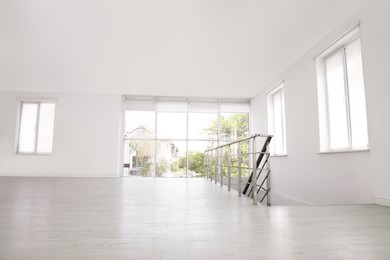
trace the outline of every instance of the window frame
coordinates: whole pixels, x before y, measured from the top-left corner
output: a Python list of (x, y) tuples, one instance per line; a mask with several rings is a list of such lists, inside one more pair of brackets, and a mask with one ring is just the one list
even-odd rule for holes
[[(347, 75), (348, 71), (346, 63), (346, 48), (349, 43), (348, 43), (332, 52), (332, 53), (323, 58), (324, 67), (324, 71), (325, 79), (324, 77), (325, 91), (326, 95), (325, 96), (325, 100), (326, 108), (325, 106), (327, 120), (326, 125), (327, 123), (327, 130), (328, 134), (327, 143), (328, 151), (333, 151), (352, 150), (352, 134), (351, 121), (350, 100), (349, 102), (350, 97), (348, 83), (348, 79)], [(332, 122), (330, 118), (330, 109), (331, 105), (329, 99), (329, 89), (327, 79), (327, 69), (325, 64), (329, 59), (340, 53), (342, 55), (342, 59), (344, 86), (345, 97), (344, 98), (344, 110), (338, 112), (346, 113), (347, 134), (348, 138), (348, 147), (336, 148), (332, 148), (331, 141), (332, 143), (332, 137), (331, 130)], [(353, 41), (349, 42), (352, 43)]]
[[(267, 94), (267, 118), (268, 132), (274, 134), (270, 144), (271, 156), (275, 157), (282, 156), (288, 156), (287, 149), (286, 127), (285, 104), (284, 86), (286, 84), (283, 82), (279, 84), (269, 92)], [(281, 97), (281, 113), (282, 121), (281, 119), (282, 124), (281, 126), (283, 135), (282, 133), (281, 139), (283, 147), (283, 151), (281, 153), (277, 153), (276, 150), (275, 137), (274, 133), (275, 129), (275, 118), (274, 99), (276, 94), (280, 93)]]
[[(351, 104), (350, 100), (351, 96), (350, 89), (350, 81), (348, 77), (348, 73), (347, 48), (352, 44), (360, 40), (359, 24), (348, 31), (327, 47), (320, 52), (314, 59), (316, 61), (317, 77), (318, 102), (319, 118), (320, 149), (319, 153), (337, 153), (344, 152), (369, 151), (369, 146), (368, 133), (367, 136), (367, 147), (354, 147), (352, 138), (353, 132), (351, 120)], [(345, 101), (344, 110), (339, 112), (346, 113), (347, 137), (347, 147), (332, 147), (331, 125), (330, 110), (331, 105), (329, 99), (329, 88), (327, 80), (327, 76), (328, 70), (326, 66), (326, 62), (337, 54), (342, 54), (342, 66), (344, 82)], [(366, 123), (366, 128), (368, 128), (368, 124)], [(364, 105), (366, 108), (366, 101)], [(366, 120), (367, 118), (367, 112), (366, 114)]]
[[(17, 155), (53, 155), (54, 153), (53, 145), (54, 137), (55, 115), (55, 111), (54, 109), (53, 128), (53, 132), (51, 152), (37, 152), (38, 146), (39, 126), (40, 118), (40, 114), (41, 104), (54, 104), (56, 110), (57, 103), (55, 99), (18, 99), (18, 114), (17, 127), (15, 151)], [(22, 123), (23, 105), (26, 104), (37, 104), (36, 119), (35, 125), (34, 142), (34, 148), (32, 152), (28, 152), (20, 151), (20, 136)]]
[[(226, 140), (221, 137), (221, 114), (239, 114), (243, 113), (248, 115), (248, 137), (251, 133), (251, 124), (250, 115), (251, 117), (250, 99), (221, 99), (217, 98), (207, 99), (194, 98), (172, 97), (149, 97), (127, 96), (123, 96), (123, 102), (124, 116), (128, 110), (143, 111), (144, 102), (153, 103), (153, 110), (155, 114), (155, 139), (149, 139), (156, 143), (161, 140), (184, 141), (186, 142), (186, 177), (188, 178), (189, 169), (188, 165), (190, 161), (189, 152), (190, 144), (196, 142), (214, 142), (218, 146)], [(162, 139), (157, 136), (158, 126), (158, 113), (184, 113), (187, 115), (186, 138), (182, 138)], [(217, 118), (217, 133), (215, 138), (194, 138), (189, 135), (190, 113), (209, 114), (216, 114)], [(183, 107), (180, 111), (171, 110), (165, 106), (175, 102), (186, 103), (186, 108)], [(139, 140), (125, 136), (126, 131), (124, 125), (123, 130), (124, 141), (131, 140)], [(157, 166), (157, 146), (153, 149), (155, 150), (154, 165)], [(155, 168), (151, 177), (156, 177), (156, 168)], [(159, 105), (158, 103), (163, 104), (163, 110)], [(130, 105), (133, 101), (136, 105)], [(123, 169), (122, 165), (119, 169)]]

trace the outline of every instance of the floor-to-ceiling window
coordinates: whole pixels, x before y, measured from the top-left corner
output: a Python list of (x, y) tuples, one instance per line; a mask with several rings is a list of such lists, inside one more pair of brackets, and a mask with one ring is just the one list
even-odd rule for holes
[(187, 156), (188, 160), (188, 177), (196, 177), (203, 176), (204, 170), (203, 164), (204, 160), (204, 151), (218, 144), (218, 126), (219, 118), (218, 114), (219, 109), (218, 102), (202, 102), (198, 100), (189, 102), (188, 111), (188, 115), (189, 123)]
[(187, 146), (186, 142), (187, 134), (187, 101), (178, 99), (174, 101), (165, 101), (161, 100), (156, 102), (156, 113), (157, 117), (156, 126), (157, 131), (156, 146), (157, 149), (156, 154), (156, 167), (155, 176), (160, 177), (186, 177), (186, 154)]
[(127, 102), (125, 108), (125, 130), (124, 153), (124, 157), (125, 175), (154, 176), (155, 169), (156, 125), (155, 101), (139, 101)]
[(205, 150), (220, 144), (243, 138), (249, 135), (249, 100), (222, 100), (174, 98), (149, 98), (127, 97), (125, 107), (124, 176), (167, 177), (202, 177), (204, 173), (203, 166)]

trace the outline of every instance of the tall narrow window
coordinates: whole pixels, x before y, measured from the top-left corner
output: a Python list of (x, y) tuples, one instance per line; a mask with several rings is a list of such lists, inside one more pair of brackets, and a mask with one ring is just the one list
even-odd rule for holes
[(55, 103), (41, 102), (21, 102), (21, 114), (20, 119), (18, 141), (17, 152), (23, 154), (46, 154), (52, 152), (53, 136), (54, 125)]
[(317, 57), (318, 84), (320, 123), (321, 151), (336, 151), (368, 149), (368, 138), (366, 109), (363, 74), (361, 51), (359, 35), (359, 31), (357, 27), (340, 39), (323, 53)]
[(273, 138), (270, 145), (271, 155), (283, 155), (287, 154), (286, 143), (285, 120), (284, 94), (284, 89), (283, 91), (284, 84), (282, 84), (269, 93), (267, 98), (268, 108), (268, 128), (269, 134), (273, 134)]

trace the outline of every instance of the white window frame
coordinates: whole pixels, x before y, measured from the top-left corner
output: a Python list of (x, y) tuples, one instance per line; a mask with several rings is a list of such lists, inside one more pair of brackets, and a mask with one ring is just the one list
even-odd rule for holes
[(286, 131), (285, 108), (284, 86), (284, 82), (282, 82), (273, 89), (268, 93), (267, 94), (267, 103), (268, 133), (274, 135), (275, 123), (274, 98), (275, 94), (280, 93), (281, 95), (281, 109), (282, 123), (281, 127), (283, 133), (281, 137), (280, 136), (283, 146), (283, 151), (278, 153), (276, 152), (275, 145), (275, 134), (273, 137), (270, 144), (271, 156), (287, 156), (287, 152)]
[[(19, 155), (52, 155), (54, 154), (53, 150), (54, 150), (52, 145), (52, 147), (51, 152), (38, 152), (37, 150), (38, 144), (39, 126), (39, 122), (40, 108), (41, 104), (53, 104), (57, 107), (56, 100), (52, 99), (43, 99), (45, 100), (39, 99), (20, 99), (18, 103), (19, 108), (18, 113), (17, 129), (16, 148), (16, 153)], [(19, 150), (20, 144), (20, 139), (21, 125), (22, 115), (23, 105), (26, 104), (37, 104), (36, 119), (34, 143), (34, 150), (31, 152), (24, 152)], [(53, 130), (53, 141), (54, 139), (54, 128)], [(55, 121), (55, 114), (54, 116), (54, 123)]]
[[(221, 138), (221, 115), (224, 113), (243, 113), (248, 114), (248, 136), (251, 136), (251, 122), (250, 118), (251, 116), (250, 99), (204, 99), (194, 98), (172, 97), (150, 97), (124, 96), (123, 99), (124, 104), (123, 107), (123, 113), (125, 114), (127, 110), (141, 111), (145, 109), (155, 112), (155, 138), (150, 140), (156, 142), (164, 139), (157, 138), (158, 125), (157, 120), (157, 112), (177, 112), (165, 108), (169, 107), (169, 103), (176, 102), (186, 102), (186, 107), (182, 106), (181, 112), (187, 114), (187, 131), (185, 139), (173, 139), (173, 140), (186, 142), (186, 156), (187, 160), (186, 175), (188, 178), (188, 167), (189, 157), (188, 152), (189, 142), (198, 141), (215, 141), (217, 145), (225, 141), (232, 141)], [(189, 119), (189, 114), (193, 112), (210, 113), (217, 113), (217, 125), (218, 129), (216, 139), (202, 138), (190, 138), (188, 129)], [(125, 136), (125, 128), (123, 124), (122, 132), (125, 140), (137, 140)], [(154, 165), (157, 165), (157, 155), (154, 158)], [(156, 144), (154, 150), (155, 156), (157, 153), (157, 146)], [(123, 169), (123, 162), (121, 162), (119, 169)], [(120, 172), (120, 177), (124, 174)], [(162, 106), (158, 104), (164, 104)]]
[[(366, 147), (362, 148), (353, 147), (352, 140), (352, 129), (351, 120), (349, 84), (347, 75), (348, 71), (346, 64), (346, 49), (349, 45), (357, 40), (360, 40), (360, 28), (359, 24), (353, 27), (325, 48), (313, 58), (316, 62), (317, 74), (318, 105), (319, 112), (320, 148), (320, 153), (333, 153), (344, 152), (365, 151), (369, 151), (369, 142)], [(325, 65), (326, 61), (338, 53), (341, 53), (343, 57), (343, 67), (345, 78), (344, 90), (345, 92), (346, 120), (348, 135), (348, 147), (344, 148), (337, 148), (331, 147), (330, 124), (329, 112), (328, 89), (326, 77), (326, 67)]]

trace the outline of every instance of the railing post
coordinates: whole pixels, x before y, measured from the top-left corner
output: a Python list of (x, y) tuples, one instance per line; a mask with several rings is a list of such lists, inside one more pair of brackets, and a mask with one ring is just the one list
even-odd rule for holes
[(252, 177), (252, 181), (251, 183), (252, 189), (253, 205), (257, 205), (258, 200), (257, 191), (257, 171), (256, 158), (256, 139), (255, 136), (252, 140)]
[(215, 184), (217, 184), (218, 170), (218, 149), (215, 149), (215, 174), (214, 176), (215, 180)]
[(213, 174), (212, 170), (213, 154), (212, 150), (210, 150), (209, 153), (209, 167), (210, 177), (210, 181), (212, 181), (212, 178)]
[(238, 163), (238, 184), (237, 188), (238, 192), (238, 197), (241, 197), (242, 195), (242, 189), (241, 170), (242, 157), (241, 150), (241, 144), (240, 142), (236, 145), (238, 145), (237, 151)]
[(229, 144), (227, 153), (228, 167), (228, 191), (231, 191), (231, 147)]
[(270, 157), (270, 152), (269, 145), (267, 145), (266, 151), (267, 155), (266, 153), (268, 159), (267, 162), (268, 177), (267, 180), (267, 191), (268, 189), (267, 198), (267, 206), (271, 206), (271, 175), (270, 160), (269, 155)]
[[(237, 162), (238, 182), (237, 186), (238, 196), (242, 197), (242, 167), (243, 161), (247, 154), (249, 160), (252, 153), (252, 167), (250, 162), (249, 164), (249, 169), (252, 169), (251, 181), (247, 180), (244, 192), (247, 193), (248, 188), (251, 188), (252, 196), (254, 206), (258, 204), (258, 186), (257, 181), (258, 175), (266, 169), (268, 170), (267, 175), (263, 178), (259, 188), (267, 192), (261, 199), (261, 203), (267, 195), (267, 205), (271, 207), (271, 178), (269, 142), (273, 136), (256, 134), (249, 137), (216, 147), (205, 151), (204, 166), (206, 177), (216, 184), (219, 180), (221, 187), (223, 187), (225, 169), (227, 168), (227, 181), (228, 191), (231, 191), (232, 181), (232, 168), (237, 168), (231, 164), (233, 164), (232, 155), (233, 157), (232, 150), (237, 150)], [(258, 137), (265, 137), (267, 138), (263, 146), (258, 159), (256, 138)], [(250, 152), (243, 154), (242, 151), (242, 142), (248, 142)], [(260, 164), (264, 157), (265, 154), (266, 158), (266, 161), (259, 170), (258, 168), (257, 161), (259, 160)], [(263, 188), (266, 184), (268, 189)], [(237, 147), (232, 147), (232, 145), (237, 145)], [(222, 149), (226, 148), (225, 151)]]
[(220, 182), (220, 187), (223, 187), (223, 171), (222, 167), (223, 163), (223, 149), (221, 146), (219, 153), (219, 166)]
[(214, 160), (213, 155), (213, 151), (210, 151), (210, 162), (211, 162), (210, 166), (211, 174), (211, 178), (210, 179), (212, 183), (213, 180), (213, 162)]
[(209, 155), (210, 151), (208, 151), (206, 155), (206, 164), (205, 168), (208, 168), (206, 169), (205, 169), (207, 173), (207, 180), (208, 180), (210, 176), (209, 167), (209, 161), (210, 163), (209, 159)]
[(208, 163), (209, 161), (208, 165), (209, 179), (212, 180), (212, 151), (209, 151), (208, 156)]
[(208, 179), (212, 178), (211, 177), (210, 164), (211, 162), (210, 157), (211, 159), (210, 152), (209, 150), (207, 157), (207, 163), (208, 161), (207, 165)]
[(203, 163), (204, 167), (203, 168), (204, 174), (204, 178), (208, 179), (208, 174), (207, 169), (208, 171), (207, 166), (207, 152), (205, 152), (204, 155), (204, 159)]

